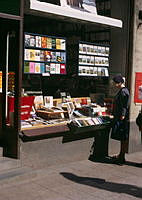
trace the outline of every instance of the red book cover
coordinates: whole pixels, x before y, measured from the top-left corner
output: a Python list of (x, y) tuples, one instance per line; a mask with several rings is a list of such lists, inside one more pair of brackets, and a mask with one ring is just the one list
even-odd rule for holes
[(66, 65), (65, 64), (61, 64), (60, 67), (60, 73), (62, 74), (66, 74)]

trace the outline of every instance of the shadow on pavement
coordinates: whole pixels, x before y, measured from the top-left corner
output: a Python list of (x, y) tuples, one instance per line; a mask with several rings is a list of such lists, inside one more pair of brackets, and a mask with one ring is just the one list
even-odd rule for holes
[(127, 184), (123, 184), (111, 182), (105, 181), (105, 179), (96, 178), (84, 177), (78, 176), (72, 173), (65, 172), (61, 172), (60, 174), (67, 179), (68, 179), (79, 184), (81, 184), (97, 188), (103, 190), (112, 191), (110, 192), (119, 193), (124, 193), (138, 198), (142, 198), (142, 188), (134, 185)]

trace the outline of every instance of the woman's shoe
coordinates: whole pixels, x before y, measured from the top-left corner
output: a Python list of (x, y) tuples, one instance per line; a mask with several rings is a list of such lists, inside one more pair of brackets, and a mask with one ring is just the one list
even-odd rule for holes
[(125, 158), (119, 155), (115, 155), (110, 158), (112, 158), (112, 162), (116, 164), (124, 164), (126, 162)]

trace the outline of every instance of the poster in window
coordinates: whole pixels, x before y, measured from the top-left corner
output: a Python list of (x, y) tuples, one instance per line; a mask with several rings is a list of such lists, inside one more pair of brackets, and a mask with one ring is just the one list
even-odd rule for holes
[(135, 86), (134, 101), (136, 103), (142, 103), (142, 72), (136, 72), (135, 77)]

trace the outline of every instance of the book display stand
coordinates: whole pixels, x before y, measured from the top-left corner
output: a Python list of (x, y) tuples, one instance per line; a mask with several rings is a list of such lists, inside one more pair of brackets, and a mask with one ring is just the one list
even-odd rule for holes
[(80, 42), (79, 45), (79, 58), (78, 71), (78, 75), (81, 76), (102, 77), (108, 77), (109, 75), (108, 71), (109, 63), (109, 53), (110, 49), (109, 46), (102, 45), (93, 43)]
[(25, 33), (24, 48), (24, 73), (27, 74), (42, 74), (45, 76), (49, 76), (55, 74), (59, 74), (63, 75), (66, 74), (66, 39), (64, 38), (36, 34), (30, 33)]

